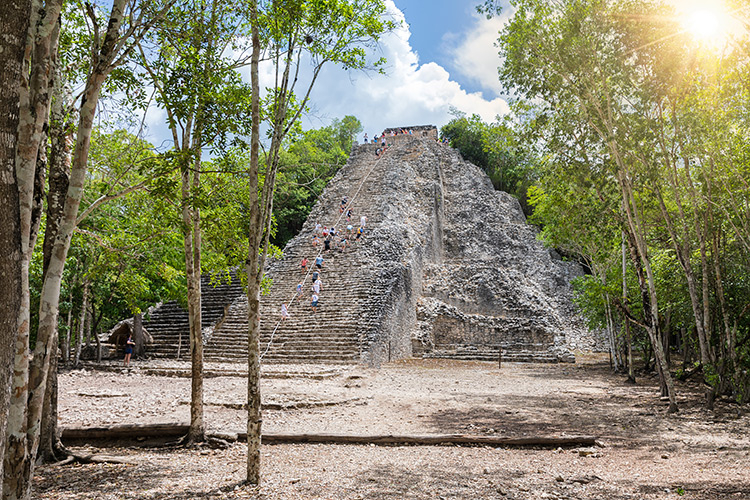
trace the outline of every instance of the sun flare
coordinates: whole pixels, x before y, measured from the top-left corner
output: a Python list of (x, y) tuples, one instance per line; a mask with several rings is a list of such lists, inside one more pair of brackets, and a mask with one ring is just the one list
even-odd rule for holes
[(710, 40), (721, 37), (723, 30), (719, 15), (716, 11), (703, 9), (695, 11), (688, 16), (685, 23), (688, 30), (695, 38), (702, 40)]
[(718, 1), (702, 0), (704, 1), (683, 2), (683, 25), (685, 30), (699, 42), (714, 45), (721, 45), (726, 42), (734, 28), (732, 19), (724, 4)]

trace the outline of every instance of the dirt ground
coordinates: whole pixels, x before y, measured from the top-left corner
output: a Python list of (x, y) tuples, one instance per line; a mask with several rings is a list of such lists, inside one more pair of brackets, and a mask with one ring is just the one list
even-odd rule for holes
[[(668, 416), (653, 377), (640, 377), (637, 385), (630, 385), (599, 359), (579, 357), (579, 363), (554, 365), (505, 363), (500, 369), (494, 363), (411, 360), (388, 364), (378, 368), (296, 365), (263, 367), (263, 432), (282, 433), (391, 434), (465, 434), (515, 437), (596, 435), (602, 447), (566, 449), (515, 449), (449, 446), (267, 445), (262, 448), (263, 484), (259, 487), (244, 486), (246, 446), (238, 442), (226, 449), (128, 446), (76, 449), (127, 458), (131, 465), (107, 464), (38, 467), (34, 484), (37, 499), (333, 499), (664, 499), (750, 499), (750, 410), (726, 400), (719, 400), (713, 413), (703, 408), (702, 390), (694, 383), (678, 383), (680, 413)], [(136, 363), (128, 371), (115, 364), (63, 373), (59, 379), (60, 424), (64, 427), (140, 423), (189, 422), (190, 379), (180, 376), (189, 368), (185, 363)], [(232, 433), (245, 429), (246, 382), (241, 366), (208, 365), (205, 386), (205, 418), (210, 432)]]

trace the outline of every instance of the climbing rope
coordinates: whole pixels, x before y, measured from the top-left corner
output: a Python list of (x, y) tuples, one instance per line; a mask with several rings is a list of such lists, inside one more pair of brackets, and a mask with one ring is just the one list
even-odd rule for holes
[[(336, 227), (339, 223), (346, 212), (348, 210), (353, 206), (354, 201), (359, 194), (364, 184), (385, 155), (386, 148), (381, 154), (361, 181), (357, 189), (347, 203), (344, 210), (339, 215), (332, 227)], [(273, 342), (274, 337), (282, 322), (283, 318), (277, 320), (265, 350), (260, 356), (261, 361), (268, 352)], [(294, 302), (302, 295), (295, 290), (295, 292), (291, 299), (287, 302), (287, 311), (289, 311)], [(301, 283), (302, 283), (303, 289), (308, 277), (312, 270), (314, 263), (313, 263), (306, 272)], [(320, 249), (315, 257), (316, 261), (323, 253), (324, 249)]]

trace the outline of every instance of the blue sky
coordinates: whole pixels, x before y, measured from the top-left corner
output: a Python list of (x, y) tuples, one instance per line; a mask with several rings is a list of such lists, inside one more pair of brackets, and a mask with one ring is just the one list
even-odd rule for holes
[[(499, 18), (488, 20), (474, 11), (478, 0), (385, 0), (388, 15), (402, 22), (400, 27), (381, 39), (379, 52), (373, 55), (373, 60), (385, 55), (387, 60), (386, 75), (347, 71), (328, 65), (322, 72), (311, 95), (311, 112), (303, 121), (303, 128), (316, 128), (327, 125), (335, 118), (353, 114), (359, 119), (370, 137), (386, 128), (433, 124), (440, 127), (451, 119), (450, 109), (455, 108), (468, 114), (477, 113), (487, 122), (508, 111), (507, 101), (502, 96), (496, 72), (501, 61), (493, 44), (508, 12)], [(164, 132), (164, 113), (151, 109), (147, 119), (151, 133), (149, 139), (156, 145), (169, 138)], [(268, 84), (261, 83), (261, 88), (273, 82), (269, 67), (265, 73), (261, 67), (261, 79), (265, 78)]]
[[(411, 35), (410, 43), (419, 56), (421, 62), (435, 62), (449, 70), (453, 69), (451, 51), (475, 22), (475, 4), (470, 0), (435, 0), (428, 2), (424, 0), (395, 0), (395, 4), (403, 13), (410, 28)], [(462, 82), (464, 87), (468, 91), (476, 91), (481, 89), (474, 87), (469, 87), (470, 83)]]
[(322, 82), (313, 92), (313, 111), (306, 121), (305, 127), (317, 127), (325, 125), (332, 119), (351, 114), (360, 119), (370, 137), (388, 127), (432, 124), (439, 127), (451, 120), (450, 109), (455, 108), (468, 114), (477, 113), (486, 121), (492, 121), (497, 115), (507, 113), (507, 103), (502, 97), (496, 71), (500, 61), (493, 43), (508, 13), (490, 21), (475, 12), (476, 1), (467, 0), (386, 0), (389, 15), (403, 21), (402, 26), (381, 40), (381, 52), (387, 59), (386, 75), (366, 75), (359, 73), (346, 73), (335, 67), (328, 67), (322, 76)]

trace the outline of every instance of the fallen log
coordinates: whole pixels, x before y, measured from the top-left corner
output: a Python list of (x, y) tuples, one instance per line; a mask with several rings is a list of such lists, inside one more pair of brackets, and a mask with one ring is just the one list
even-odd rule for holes
[(172, 437), (186, 435), (189, 429), (189, 425), (176, 423), (164, 423), (160, 424), (121, 424), (105, 427), (67, 427), (62, 429), (61, 440), (111, 439), (131, 439), (155, 437)]
[[(444, 435), (354, 435), (326, 434), (289, 434), (263, 433), (262, 438), (262, 444), (317, 443), (324, 444), (365, 444), (388, 445), (475, 445), (499, 447), (563, 447), (596, 446), (596, 438), (591, 436), (537, 437), (506, 437), (452, 434)], [(239, 434), (238, 439), (242, 440), (246, 439), (246, 434)]]
[[(454, 434), (406, 435), (355, 435), (333, 434), (298, 434), (262, 433), (262, 444), (294, 444), (307, 443), (311, 444), (398, 445), (453, 445), (507, 447), (538, 447), (551, 448), (564, 447), (597, 446), (596, 437), (588, 436), (558, 436), (507, 437)], [(150, 424), (146, 425), (132, 424), (119, 425), (108, 427), (80, 428), (64, 428), (62, 432), (62, 440), (138, 439), (147, 438), (162, 438), (186, 435), (189, 427), (185, 424), (169, 424)], [(215, 436), (228, 441), (244, 441), (248, 438), (245, 432), (215, 434)]]

